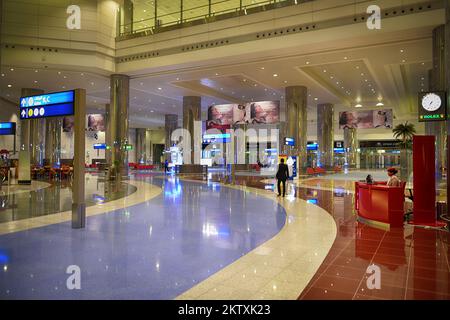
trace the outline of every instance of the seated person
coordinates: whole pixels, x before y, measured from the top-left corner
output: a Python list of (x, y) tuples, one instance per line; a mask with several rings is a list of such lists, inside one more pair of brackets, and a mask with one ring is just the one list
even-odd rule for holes
[(395, 168), (391, 167), (392, 168), (388, 168), (387, 171), (389, 178), (387, 182), (387, 186), (394, 187), (399, 187), (401, 186), (401, 182), (400, 180), (396, 175), (398, 172), (399, 171)]

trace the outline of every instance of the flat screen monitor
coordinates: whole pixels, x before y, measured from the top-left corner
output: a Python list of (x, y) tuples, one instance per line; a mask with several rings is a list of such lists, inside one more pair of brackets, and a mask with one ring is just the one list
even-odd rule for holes
[(0, 125), (0, 135), (15, 135), (16, 131), (16, 123), (12, 122), (1, 122)]

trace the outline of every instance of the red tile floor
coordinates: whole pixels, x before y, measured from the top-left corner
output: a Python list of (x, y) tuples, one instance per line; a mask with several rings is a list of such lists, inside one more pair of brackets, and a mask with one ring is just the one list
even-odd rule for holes
[[(408, 226), (385, 231), (365, 225), (357, 221), (353, 208), (353, 195), (342, 189), (338, 192), (318, 190), (307, 188), (295, 187), (295, 195), (305, 200), (312, 200), (332, 215), (336, 222), (337, 228), (337, 237), (329, 253), (313, 278), (298, 299), (392, 299), (398, 300), (409, 299), (450, 299), (450, 281), (449, 248), (450, 234), (445, 231)], [(369, 289), (367, 285), (367, 279), (370, 274), (366, 273), (368, 267), (373, 264), (377, 265), (381, 272), (381, 289)], [(263, 188), (267, 185), (261, 182), (262, 178), (254, 177), (236, 177), (232, 183)]]

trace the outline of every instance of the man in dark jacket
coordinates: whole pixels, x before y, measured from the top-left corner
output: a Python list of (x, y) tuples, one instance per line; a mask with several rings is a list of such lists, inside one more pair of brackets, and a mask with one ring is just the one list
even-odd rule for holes
[(281, 182), (283, 185), (283, 197), (285, 197), (286, 189), (286, 180), (288, 179), (289, 175), (288, 166), (284, 163), (284, 159), (282, 158), (280, 163), (278, 169), (276, 176), (277, 180), (278, 196), (281, 196), (281, 192), (280, 188), (281, 186)]

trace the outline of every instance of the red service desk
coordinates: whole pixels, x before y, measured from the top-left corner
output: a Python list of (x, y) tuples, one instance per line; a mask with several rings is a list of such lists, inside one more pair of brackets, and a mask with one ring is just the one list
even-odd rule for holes
[(402, 227), (404, 220), (404, 202), (405, 198), (404, 193), (406, 183), (402, 182), (400, 187), (390, 187), (386, 186), (386, 182), (376, 182), (373, 184), (369, 184), (361, 182), (355, 182), (355, 208), (359, 217), (374, 223), (390, 227)]

